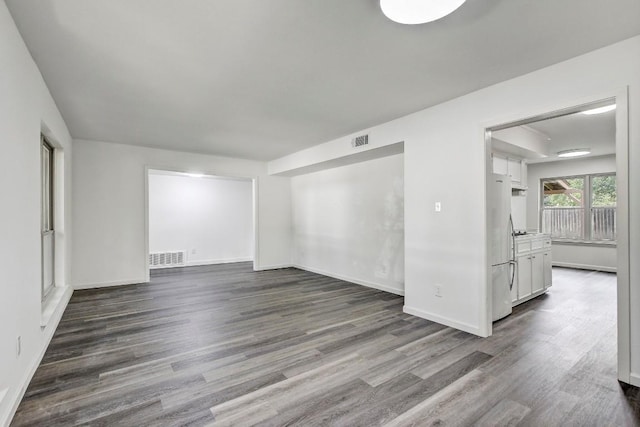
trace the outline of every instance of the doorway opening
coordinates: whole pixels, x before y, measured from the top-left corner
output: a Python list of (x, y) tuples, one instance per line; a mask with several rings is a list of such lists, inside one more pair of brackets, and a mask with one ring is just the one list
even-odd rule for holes
[[(528, 304), (538, 304), (547, 297), (549, 307), (562, 307), (552, 298), (568, 295), (563, 288), (556, 289), (568, 280), (597, 281), (600, 286), (609, 286), (602, 295), (616, 313), (611, 313), (612, 328), (617, 329), (618, 379), (630, 383), (629, 322), (629, 297), (628, 168), (627, 101), (625, 92), (615, 96), (528, 118), (488, 127), (485, 131), (487, 184), (487, 251), (489, 263), (487, 277), (487, 329), (491, 335), (493, 321), (506, 320), (512, 311), (517, 312)], [(507, 181), (506, 197), (510, 200), (496, 209), (496, 194), (498, 186), (495, 181)], [(512, 228), (503, 230), (495, 218), (503, 216), (505, 208), (512, 219)], [(510, 267), (509, 274), (496, 274), (504, 264)], [(506, 253), (504, 263), (496, 263), (501, 253)], [(585, 289), (597, 289), (594, 284), (585, 282)], [(603, 276), (615, 274), (612, 280), (603, 280)], [(495, 241), (504, 235), (501, 242)]]
[(239, 262), (254, 262), (254, 269), (256, 260), (255, 203), (255, 186), (254, 179), (219, 176), (210, 174), (182, 172), (148, 168), (147, 173), (147, 254), (146, 259), (148, 266), (147, 271), (162, 268), (187, 267)]

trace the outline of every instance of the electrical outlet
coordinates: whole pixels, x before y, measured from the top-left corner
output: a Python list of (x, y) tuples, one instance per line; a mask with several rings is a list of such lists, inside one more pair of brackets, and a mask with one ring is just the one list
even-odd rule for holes
[(441, 202), (435, 202), (435, 212), (441, 212)]
[(196, 254), (196, 250), (194, 247), (191, 251), (191, 254), (194, 255)]
[(21, 354), (21, 336), (18, 336), (16, 342), (16, 356), (20, 356)]
[(435, 296), (438, 297), (442, 297), (442, 285), (438, 284), (436, 285), (435, 286)]

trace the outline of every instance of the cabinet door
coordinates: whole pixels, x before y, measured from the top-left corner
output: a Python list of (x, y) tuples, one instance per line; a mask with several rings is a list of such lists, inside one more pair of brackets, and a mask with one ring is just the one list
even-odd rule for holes
[(520, 160), (508, 159), (508, 174), (511, 178), (512, 183), (513, 182), (520, 183), (522, 177), (521, 162)]
[(544, 252), (543, 256), (544, 284), (545, 289), (550, 287), (552, 284), (552, 260), (551, 251), (546, 251), (548, 252)]
[(494, 155), (493, 156), (493, 173), (503, 175), (508, 175), (508, 163), (506, 158), (501, 157)]
[(516, 273), (517, 267), (514, 263), (510, 267), (509, 274), (509, 278), (513, 277), (513, 283), (511, 289), (511, 296), (512, 302), (514, 302), (518, 300), (518, 278)]
[(543, 259), (544, 257), (542, 253), (536, 253), (531, 256), (531, 275), (532, 293), (536, 293), (542, 291), (544, 288), (544, 264)]
[(518, 288), (518, 298), (521, 299), (531, 295), (532, 291), (531, 272), (532, 274), (531, 256), (525, 255), (517, 258), (517, 266)]

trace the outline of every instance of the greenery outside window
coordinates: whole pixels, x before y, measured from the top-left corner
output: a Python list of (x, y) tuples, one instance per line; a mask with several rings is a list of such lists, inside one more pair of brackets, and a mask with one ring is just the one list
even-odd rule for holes
[(543, 233), (551, 234), (553, 239), (586, 242), (615, 243), (616, 235), (616, 203), (617, 199), (615, 174), (593, 174), (577, 176), (541, 179), (541, 228)]

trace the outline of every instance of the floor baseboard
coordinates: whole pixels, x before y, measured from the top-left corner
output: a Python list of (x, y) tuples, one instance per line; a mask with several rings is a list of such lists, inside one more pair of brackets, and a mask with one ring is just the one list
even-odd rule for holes
[(337, 279), (380, 290), (398, 295), (404, 296), (404, 289), (400, 289), (389, 286), (366, 281), (336, 274), (332, 273), (322, 270), (304, 266), (296, 264), (294, 264), (293, 267), (314, 273), (319, 274)]

